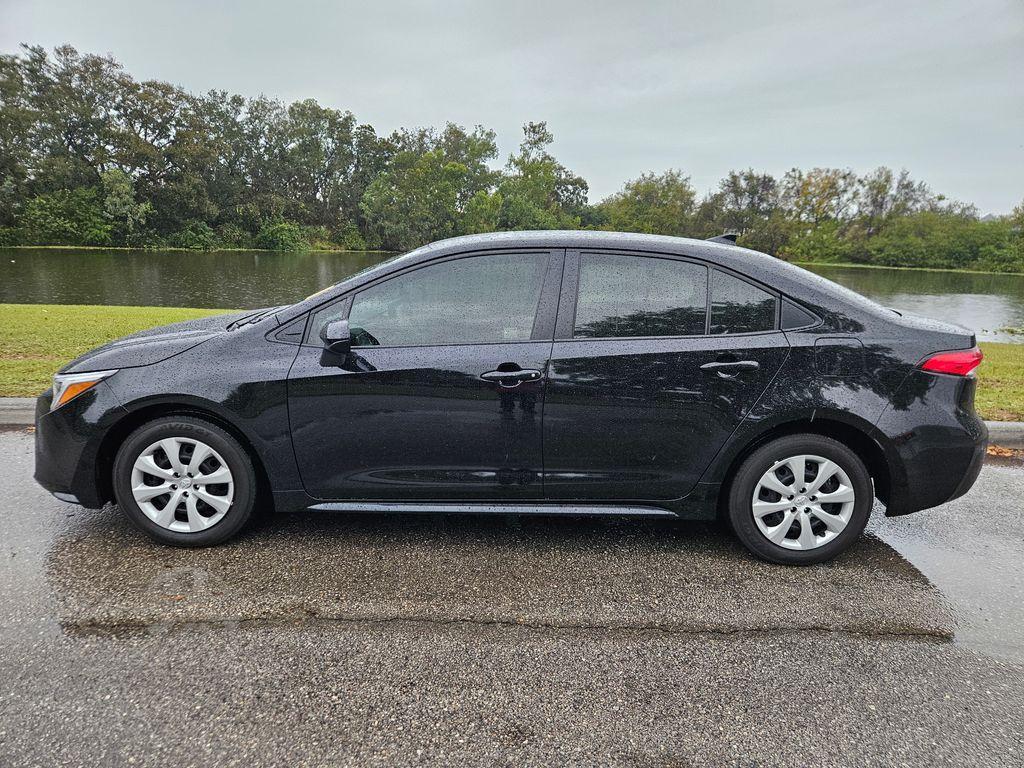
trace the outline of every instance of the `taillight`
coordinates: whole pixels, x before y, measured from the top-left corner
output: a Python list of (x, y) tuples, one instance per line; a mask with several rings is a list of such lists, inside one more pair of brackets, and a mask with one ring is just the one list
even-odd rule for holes
[(982, 362), (983, 354), (979, 347), (966, 350), (947, 351), (935, 353), (924, 360), (919, 367), (923, 370), (940, 373), (964, 376), (968, 375)]

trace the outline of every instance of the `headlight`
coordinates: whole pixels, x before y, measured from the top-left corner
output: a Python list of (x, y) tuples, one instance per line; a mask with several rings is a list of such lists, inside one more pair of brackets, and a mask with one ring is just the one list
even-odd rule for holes
[(108, 370), (74, 374), (58, 374), (53, 377), (53, 397), (50, 410), (55, 410), (75, 397), (89, 390), (105, 379), (117, 372), (116, 370)]

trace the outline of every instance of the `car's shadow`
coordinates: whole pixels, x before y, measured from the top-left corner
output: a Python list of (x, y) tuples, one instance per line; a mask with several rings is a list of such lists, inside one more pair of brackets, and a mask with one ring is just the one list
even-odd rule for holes
[(113, 506), (95, 513), (80, 512), (57, 534), (47, 555), (48, 578), (63, 627), (75, 631), (162, 627), (181, 622), (290, 621), (294, 620), (468, 622), (695, 632), (798, 628), (867, 632), (905, 632), (948, 637), (952, 628), (940, 595), (919, 572), (886, 544), (869, 535), (833, 563), (805, 568), (782, 567), (757, 561), (717, 524), (653, 520), (543, 516), (386, 515), (307, 512), (281, 515), (262, 521), (230, 544), (210, 549), (175, 549), (152, 543), (133, 528)]

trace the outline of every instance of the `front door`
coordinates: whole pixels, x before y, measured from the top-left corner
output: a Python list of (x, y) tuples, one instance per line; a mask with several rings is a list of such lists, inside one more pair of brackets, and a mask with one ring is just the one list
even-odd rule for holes
[[(439, 500), (534, 499), (542, 497), (541, 419), (545, 392), (545, 371), (550, 350), (563, 254), (535, 250), (463, 256), (425, 265), (379, 281), (315, 313), (289, 377), (289, 415), (295, 452), (306, 491), (316, 498), (338, 500), (434, 499)], [(347, 356), (325, 352), (317, 341), (322, 324), (348, 316), (354, 346)]]
[(566, 258), (565, 286), (549, 368), (544, 424), (546, 496), (551, 499), (666, 500), (679, 498), (688, 493), (784, 363), (790, 347), (777, 325), (777, 295), (741, 278), (694, 261), (652, 255), (570, 252)]

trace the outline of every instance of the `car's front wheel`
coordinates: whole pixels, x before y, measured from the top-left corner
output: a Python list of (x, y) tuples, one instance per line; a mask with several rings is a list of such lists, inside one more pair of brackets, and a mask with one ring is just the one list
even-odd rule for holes
[(119, 450), (114, 463), (113, 487), (118, 504), (133, 523), (155, 540), (177, 546), (207, 546), (221, 543), (235, 534), (246, 524), (252, 514), (256, 485), (252, 461), (238, 441), (218, 426), (197, 418), (186, 416), (170, 416), (149, 422), (132, 433)]
[(873, 504), (873, 488), (869, 472), (855, 452), (832, 438), (814, 434), (799, 434), (779, 438), (757, 449), (743, 462), (733, 479), (728, 500), (729, 521), (738, 538), (756, 555), (772, 562), (797, 565), (808, 565), (831, 559), (847, 549), (863, 532)]

